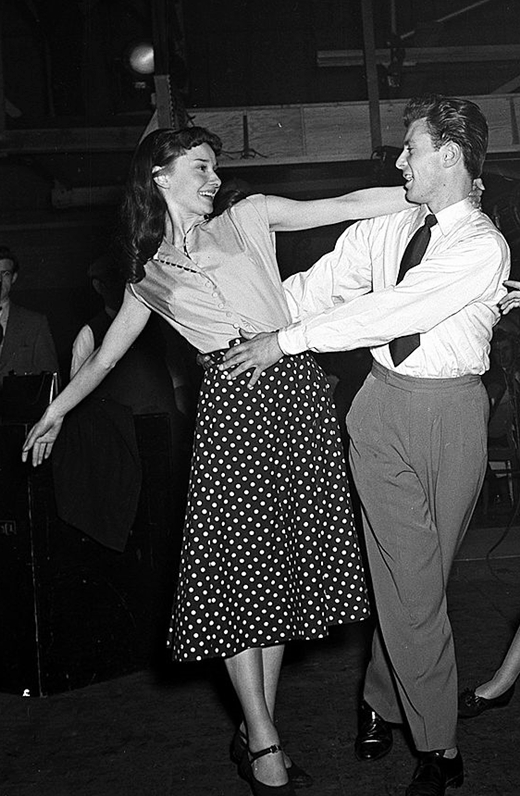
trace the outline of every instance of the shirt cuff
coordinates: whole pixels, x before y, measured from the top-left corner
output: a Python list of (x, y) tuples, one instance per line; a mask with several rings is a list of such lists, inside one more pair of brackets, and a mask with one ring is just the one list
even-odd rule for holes
[(295, 324), (278, 331), (277, 335), (278, 339), (278, 344), (284, 354), (288, 355), (300, 353), (306, 351), (308, 347), (305, 338), (303, 328), (301, 324)]

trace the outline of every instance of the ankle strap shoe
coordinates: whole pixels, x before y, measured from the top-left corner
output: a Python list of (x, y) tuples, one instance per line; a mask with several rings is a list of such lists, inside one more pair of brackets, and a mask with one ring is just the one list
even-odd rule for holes
[(459, 695), (458, 706), (458, 714), (460, 718), (473, 718), (488, 710), (501, 707), (504, 707), (508, 705), (514, 693), (515, 687), (514, 683), (510, 688), (496, 698), (487, 699), (483, 697), (477, 696), (474, 689), (466, 689)]

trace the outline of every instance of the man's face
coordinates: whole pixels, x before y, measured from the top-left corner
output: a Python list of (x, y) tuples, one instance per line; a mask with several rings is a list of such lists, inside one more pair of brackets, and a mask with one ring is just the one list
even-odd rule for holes
[(435, 150), (425, 119), (420, 119), (411, 123), (406, 133), (403, 150), (396, 162), (396, 167), (400, 169), (403, 173), (407, 198), (410, 202), (418, 204), (428, 204), (431, 210), (435, 212), (441, 209), (442, 203), (441, 199), (444, 186), (444, 170), (442, 166), (443, 146)]
[(0, 294), (0, 303), (6, 301), (9, 295), (12, 286), (16, 280), (17, 275), (14, 271), (14, 265), (12, 261), (8, 259), (0, 259), (0, 278), (1, 282), (0, 285), (1, 289)]

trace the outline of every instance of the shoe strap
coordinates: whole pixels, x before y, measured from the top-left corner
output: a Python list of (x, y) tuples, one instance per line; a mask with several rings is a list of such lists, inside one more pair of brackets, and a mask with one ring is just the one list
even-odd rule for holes
[(249, 751), (251, 763), (256, 760), (263, 756), (270, 754), (275, 754), (283, 751), (281, 746), (278, 744), (274, 744), (269, 747), (259, 751), (255, 752)]

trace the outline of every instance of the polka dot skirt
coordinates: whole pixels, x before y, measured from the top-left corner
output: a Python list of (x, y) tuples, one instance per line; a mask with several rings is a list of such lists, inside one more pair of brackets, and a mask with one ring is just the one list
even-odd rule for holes
[(293, 640), (324, 637), (328, 625), (365, 619), (369, 612), (366, 589), (354, 525), (339, 431), (324, 373), (310, 354), (285, 357), (266, 372), (251, 390), (246, 387), (246, 376), (230, 382), (215, 366), (206, 371), (199, 404), (179, 579), (168, 643), (175, 660), (190, 661), (213, 657), (228, 657), (248, 648), (268, 646)]

